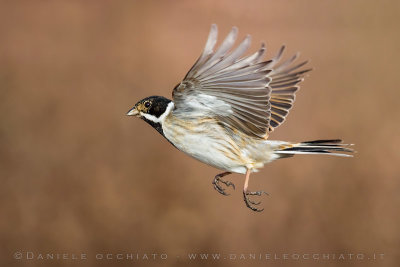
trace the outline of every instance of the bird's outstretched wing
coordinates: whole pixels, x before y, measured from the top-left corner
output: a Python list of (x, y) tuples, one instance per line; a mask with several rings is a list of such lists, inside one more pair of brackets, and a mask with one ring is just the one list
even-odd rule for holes
[(260, 138), (268, 138), (268, 133), (283, 122), (294, 101), (295, 93), (298, 88), (297, 84), (302, 80), (303, 74), (309, 70), (297, 70), (307, 62), (292, 66), (291, 63), (296, 59), (297, 55), (286, 61), (276, 66), (282, 55), (284, 46), (280, 50), (278, 54), (271, 60), (263, 61), (263, 56), (265, 49), (264, 43), (259, 50), (250, 56), (242, 57), (251, 44), (251, 38), (248, 34), (237, 48), (232, 50), (234, 44), (237, 37), (238, 29), (234, 27), (217, 50), (213, 52), (217, 39), (217, 25), (212, 25), (206, 45), (202, 54), (187, 74), (183, 81), (174, 88), (173, 95), (175, 106), (174, 115), (188, 118), (205, 117), (215, 117), (223, 124), (237, 129), (250, 136)]

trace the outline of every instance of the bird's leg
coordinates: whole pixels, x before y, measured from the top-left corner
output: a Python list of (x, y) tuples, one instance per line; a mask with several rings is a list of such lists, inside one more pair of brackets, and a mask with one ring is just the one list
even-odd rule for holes
[(235, 189), (235, 185), (232, 182), (228, 181), (222, 180), (222, 176), (223, 177), (227, 175), (231, 174), (231, 172), (225, 172), (220, 174), (219, 174), (215, 176), (213, 182), (212, 182), (216, 191), (217, 191), (223, 195), (228, 196), (226, 195), (230, 195), (224, 191), (226, 190), (219, 184), (221, 183), (225, 184), (227, 187), (232, 186), (234, 190)]
[(249, 196), (255, 196), (253, 195), (261, 196), (263, 193), (268, 195), (268, 193), (264, 191), (260, 191), (250, 192), (247, 191), (248, 187), (248, 184), (251, 171), (250, 169), (247, 169), (246, 174), (246, 176), (243, 191), (244, 200), (247, 207), (254, 211), (259, 212), (263, 211), (265, 209), (259, 209), (253, 206), (254, 205), (258, 205), (262, 202), (255, 202), (249, 199)]

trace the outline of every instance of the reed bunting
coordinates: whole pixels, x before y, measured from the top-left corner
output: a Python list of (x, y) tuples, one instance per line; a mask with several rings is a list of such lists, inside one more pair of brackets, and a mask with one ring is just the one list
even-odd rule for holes
[(242, 57), (251, 44), (251, 38), (248, 34), (236, 48), (232, 49), (238, 34), (238, 29), (234, 27), (215, 52), (214, 50), (217, 39), (217, 25), (212, 25), (204, 51), (182, 81), (173, 90), (171, 100), (161, 96), (151, 96), (138, 101), (126, 115), (139, 117), (148, 123), (178, 149), (202, 162), (224, 171), (213, 178), (214, 189), (226, 196), (226, 187), (235, 187), (233, 183), (222, 178), (232, 173), (245, 174), (243, 195), (246, 206), (256, 212), (264, 210), (257, 207), (260, 203), (252, 200), (250, 196), (261, 196), (265, 191), (248, 191), (250, 174), (261, 168), (266, 164), (278, 159), (290, 157), (297, 154), (322, 154), (340, 156), (349, 156), (352, 150), (338, 139), (309, 141), (296, 143), (283, 141), (268, 140), (269, 134), (284, 122), (295, 100), (295, 94), (304, 76), (310, 69), (303, 68), (307, 61), (295, 64), (297, 54), (285, 61), (279, 62), (285, 47), (283, 45), (276, 56), (269, 60), (264, 60), (265, 47), (263, 43), (260, 49), (252, 55)]

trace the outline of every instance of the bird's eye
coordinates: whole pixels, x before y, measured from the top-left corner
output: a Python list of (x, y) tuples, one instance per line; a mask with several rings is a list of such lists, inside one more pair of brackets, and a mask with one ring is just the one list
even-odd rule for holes
[(144, 106), (147, 108), (151, 107), (150, 106), (150, 102), (145, 102)]

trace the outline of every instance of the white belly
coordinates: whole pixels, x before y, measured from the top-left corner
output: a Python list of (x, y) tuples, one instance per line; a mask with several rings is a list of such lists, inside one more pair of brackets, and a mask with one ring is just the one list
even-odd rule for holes
[[(206, 123), (202, 124), (190, 125), (190, 127), (181, 127), (180, 123), (174, 120), (173, 122), (167, 120), (162, 124), (163, 132), (165, 137), (180, 150), (202, 162), (217, 168), (223, 170), (239, 173), (246, 173), (246, 161), (237, 147), (231, 139), (227, 140), (221, 137), (225, 136), (220, 127), (216, 125)], [(189, 125), (185, 123), (186, 126)]]

